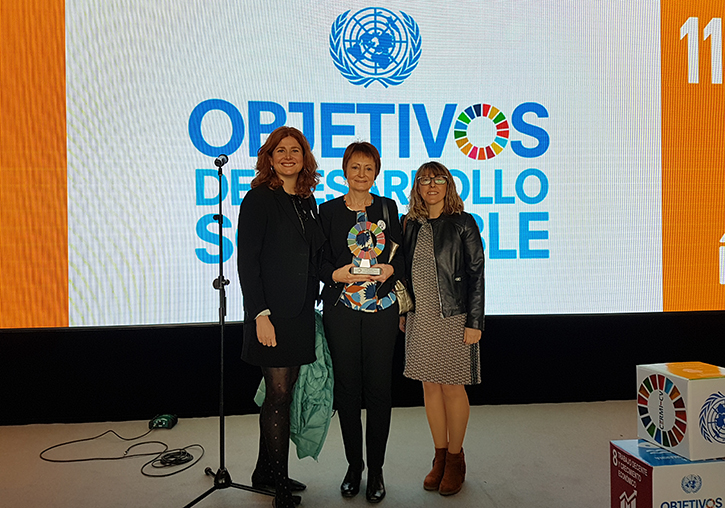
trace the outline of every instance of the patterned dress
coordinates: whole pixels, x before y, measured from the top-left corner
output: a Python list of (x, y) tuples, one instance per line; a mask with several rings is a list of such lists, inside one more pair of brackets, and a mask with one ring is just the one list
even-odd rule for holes
[(415, 296), (415, 311), (407, 313), (406, 323), (405, 376), (412, 379), (440, 384), (461, 385), (477, 384), (481, 382), (479, 344), (468, 345), (464, 344), (464, 332), (467, 314), (442, 317), (440, 303), (431, 223), (427, 221), (419, 231), (413, 258), (412, 273), (412, 285)]

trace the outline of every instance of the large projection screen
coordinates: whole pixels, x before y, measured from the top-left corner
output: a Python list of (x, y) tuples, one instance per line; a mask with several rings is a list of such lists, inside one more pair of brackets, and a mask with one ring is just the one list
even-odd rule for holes
[[(37, 60), (56, 70), (23, 85), (3, 72), (3, 118), (14, 126), (2, 134), (2, 307), (0, 327), (146, 325), (211, 322), (218, 318), (218, 292), (211, 286), (218, 273), (217, 222), (219, 184), (214, 158), (223, 153), (230, 157), (223, 176), (224, 270), (229, 281), (227, 320), (243, 319), (236, 261), (237, 210), (253, 176), (257, 150), (271, 130), (286, 123), (302, 130), (312, 145), (322, 178), (315, 195), (319, 203), (346, 192), (340, 161), (346, 144), (356, 140), (372, 141), (382, 153), (382, 170), (372, 191), (396, 200), (405, 212), (413, 174), (421, 163), (436, 159), (451, 169), (466, 208), (479, 222), (486, 253), (486, 312), (493, 315), (612, 313), (725, 310), (725, 94), (722, 83), (722, 2), (633, 0), (628, 2), (568, 1), (347, 2), (164, 0), (132, 1), (44, 0), (46, 44), (38, 43), (29, 24), (13, 22), (27, 14), (17, 1), (3, 18), (3, 60), (22, 68)], [(26, 156), (28, 132), (48, 157)], [(35, 289), (22, 286), (34, 274), (47, 280)]]

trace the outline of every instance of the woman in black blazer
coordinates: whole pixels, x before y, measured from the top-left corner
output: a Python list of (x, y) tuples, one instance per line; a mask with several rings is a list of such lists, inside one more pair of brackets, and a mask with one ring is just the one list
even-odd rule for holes
[(319, 291), (318, 259), (324, 239), (317, 214), (316, 203), (312, 194), (319, 180), (316, 162), (306, 139), (299, 130), (284, 126), (273, 131), (259, 151), (256, 167), (257, 174), (241, 205), (238, 223), (238, 265), (245, 315), (242, 360), (261, 367), (266, 386), (266, 396), (260, 411), (260, 441), (258, 461), (252, 477), (253, 487), (275, 489), (275, 507), (294, 507), (292, 491), (304, 490), (306, 485), (288, 478), (289, 433), (290, 427), (289, 414), (293, 390), (301, 365), (315, 362), (315, 335), (314, 307)]
[[(320, 205), (320, 215), (326, 239), (320, 279), (326, 284), (323, 291), (325, 329), (334, 369), (334, 403), (338, 412), (346, 456), (349, 466), (340, 488), (343, 497), (353, 497), (359, 492), (361, 477), (364, 468), (361, 411), (363, 400), (367, 410), (366, 441), (368, 469), (366, 496), (369, 502), (379, 502), (386, 496), (382, 471), (391, 418), (391, 393), (393, 352), (397, 336), (398, 306), (393, 289), (395, 281), (403, 275), (404, 259), (401, 251), (391, 259), (392, 242), (401, 245), (402, 241), (397, 208), (393, 200), (371, 194), (370, 190), (380, 170), (380, 155), (371, 143), (362, 142), (349, 145), (343, 157), (343, 170), (349, 186), (348, 194)], [(351, 273), (356, 268), (379, 269), (379, 274)]]

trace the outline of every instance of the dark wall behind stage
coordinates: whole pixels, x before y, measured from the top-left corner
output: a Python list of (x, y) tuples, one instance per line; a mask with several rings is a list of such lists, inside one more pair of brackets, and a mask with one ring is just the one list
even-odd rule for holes
[[(0, 330), (0, 425), (137, 420), (148, 420), (160, 413), (173, 413), (183, 418), (219, 415), (220, 330), (218, 324), (153, 327)], [(543, 316), (488, 316), (482, 343), (483, 384), (469, 388), (470, 402), (475, 405), (573, 402), (634, 399), (636, 390), (635, 369), (636, 364), (682, 361), (698, 361), (725, 366), (725, 312)], [(240, 360), (242, 324), (234, 323), (225, 326), (225, 416), (258, 412), (252, 399), (262, 374), (257, 368), (245, 364)], [(397, 345), (393, 394), (395, 407), (423, 405), (420, 383), (403, 378), (403, 338), (400, 334)]]

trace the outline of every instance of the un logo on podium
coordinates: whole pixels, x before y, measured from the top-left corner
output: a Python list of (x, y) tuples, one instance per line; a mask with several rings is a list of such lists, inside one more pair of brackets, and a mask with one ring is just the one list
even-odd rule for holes
[(699, 421), (701, 434), (708, 442), (725, 444), (725, 395), (719, 392), (710, 395), (707, 399), (700, 410)]
[(684, 477), (681, 481), (681, 486), (684, 492), (688, 494), (696, 493), (701, 489), (702, 485), (702, 479), (699, 475), (691, 474)]
[(377, 81), (385, 87), (398, 85), (408, 78), (416, 67), (421, 55), (421, 40), (420, 29), (413, 18), (401, 11), (399, 16), (390, 10), (379, 7), (370, 7), (358, 11), (350, 16), (349, 10), (338, 16), (332, 26), (329, 40), (330, 44), (330, 54), (335, 65), (342, 75), (354, 85), (367, 87), (372, 83)]

